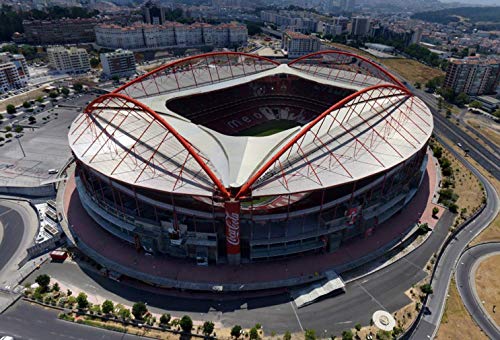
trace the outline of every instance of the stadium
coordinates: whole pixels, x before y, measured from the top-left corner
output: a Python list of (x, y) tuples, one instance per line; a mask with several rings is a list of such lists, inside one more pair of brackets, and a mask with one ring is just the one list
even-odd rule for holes
[(321, 51), (283, 64), (257, 55), (233, 52), (217, 52), (188, 57), (165, 65), (95, 99), (71, 124), (69, 140), (76, 164), (75, 179), (78, 195), (86, 212), (103, 229), (140, 250), (157, 255), (190, 260), (199, 264), (238, 264), (268, 261), (309, 254), (334, 252), (341, 246), (376, 233), (379, 225), (402, 210), (418, 191), (426, 170), (428, 141), (433, 129), (432, 115), (427, 106), (392, 75), (377, 64), (361, 56), (339, 51)]

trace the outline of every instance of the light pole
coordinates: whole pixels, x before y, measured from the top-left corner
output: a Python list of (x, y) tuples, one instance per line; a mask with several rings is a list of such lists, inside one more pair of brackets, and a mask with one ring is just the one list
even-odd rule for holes
[(27, 157), (26, 156), (25, 152), (20, 141), (20, 136), (18, 135), (14, 138), (16, 138), (19, 144), (21, 150), (23, 154), (23, 157)]

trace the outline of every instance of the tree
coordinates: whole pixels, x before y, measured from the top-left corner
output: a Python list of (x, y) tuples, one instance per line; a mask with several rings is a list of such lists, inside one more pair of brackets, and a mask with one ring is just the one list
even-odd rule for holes
[(432, 210), (432, 216), (436, 216), (439, 212), (439, 208), (438, 207), (434, 207)]
[(159, 321), (160, 321), (160, 325), (168, 325), (168, 323), (169, 323), (171, 319), (171, 315), (169, 314), (162, 314)]
[(351, 330), (347, 330), (342, 332), (342, 340), (353, 340), (354, 336), (352, 331)]
[(73, 86), (74, 90), (77, 92), (81, 92), (83, 89), (83, 85), (80, 83), (75, 83)]
[(102, 304), (102, 312), (106, 314), (107, 314), (111, 313), (114, 309), (114, 305), (112, 301), (108, 300), (105, 300)]
[(433, 290), (430, 284), (426, 283), (428, 284), (425, 284), (421, 286), (420, 285), (421, 291), (425, 294), (432, 294), (433, 292)]
[(69, 289), (68, 289), (66, 294), (67, 294), (68, 297), (72, 295), (72, 291)]
[(462, 92), (463, 93), (460, 93), (456, 96), (455, 101), (454, 101), (457, 106), (461, 107), (468, 103), (469, 101), (470, 100), (468, 95)]
[(0, 116), (0, 120), (4, 119), (4, 117), (1, 113)]
[(495, 117), (500, 118), (500, 108), (496, 110), (493, 114)]
[(36, 100), (38, 103), (42, 103), (43, 101), (43, 97), (40, 96), (36, 98)]
[(53, 91), (52, 90), (49, 94), (49, 97), (54, 99), (55, 98), (58, 96), (57, 92)]
[(316, 338), (316, 334), (314, 330), (310, 329), (306, 329), (305, 334), (305, 340), (315, 340)]
[(210, 321), (205, 321), (202, 327), (203, 333), (204, 335), (209, 336), (214, 330), (214, 323)]
[(252, 340), (256, 340), (259, 339), (258, 331), (257, 328), (253, 327), (250, 330), (249, 334), (249, 338)]
[(115, 82), (118, 82), (119, 80), (120, 79), (118, 75), (114, 75), (111, 79)]
[(355, 329), (358, 331), (360, 331), (362, 327), (360, 323), (358, 323), (355, 325)]
[(8, 114), (12, 114), (16, 113), (16, 107), (14, 105), (10, 104), (8, 105), (7, 105), (6, 109)]
[(132, 313), (136, 319), (141, 320), (142, 320), (143, 316), (148, 312), (147, 307), (145, 303), (143, 302), (138, 302), (134, 304), (132, 308)]
[(481, 109), (483, 105), (482, 104), (482, 103), (476, 100), (472, 101), (469, 105), (469, 107), (477, 109)]
[(35, 281), (41, 288), (42, 292), (48, 291), (47, 290), (50, 283), (50, 276), (46, 274), (42, 274), (38, 276)]
[(288, 331), (287, 330), (283, 336), (283, 340), (291, 340), (291, 333)]
[(180, 326), (183, 331), (189, 333), (191, 332), (193, 325), (192, 319), (187, 315), (184, 315), (181, 319), (179, 323)]
[(12, 131), (12, 126), (9, 125), (5, 127), (5, 130), (8, 132)]
[(28, 108), (32, 106), (31, 105), (30, 102), (26, 101), (24, 103), (23, 101), (23, 106), (24, 108)]
[(61, 291), (60, 290), (60, 287), (58, 283), (56, 282), (55, 282), (52, 287), (52, 291), (57, 292)]
[(36, 122), (36, 118), (34, 116), (30, 116), (28, 119), (28, 120), (30, 123), (31, 124)]
[(62, 94), (66, 96), (70, 93), (70, 91), (67, 87), (63, 87), (61, 90)]
[(88, 307), (89, 303), (87, 299), (87, 295), (85, 293), (81, 292), (80, 292), (77, 297), (76, 300), (79, 309), (84, 309)]
[(240, 325), (236, 325), (232, 327), (230, 334), (232, 337), (239, 338), (240, 334), (241, 336), (242, 327)]
[(124, 320), (129, 319), (131, 315), (130, 310), (122, 306), (118, 311), (118, 316)]
[(20, 126), (16, 126), (14, 129), (15, 132), (17, 133), (21, 133), (23, 130), (24, 129)]
[(97, 68), (99, 66), (100, 62), (98, 58), (94, 57), (90, 59), (90, 64), (92, 68)]

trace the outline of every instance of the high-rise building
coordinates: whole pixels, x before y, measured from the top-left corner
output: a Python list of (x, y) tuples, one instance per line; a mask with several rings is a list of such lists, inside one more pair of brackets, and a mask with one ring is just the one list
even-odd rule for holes
[(29, 78), (29, 74), (27, 65), (24, 56), (17, 54), (4, 53), (0, 53), (0, 93), (2, 93), (13, 89), (20, 88), (26, 86)]
[(143, 8), (144, 18), (145, 22), (149, 24), (160, 25), (164, 24), (166, 22), (165, 17), (165, 8), (161, 6), (157, 3), (152, 1), (148, 1), (144, 6)]
[(481, 95), (495, 92), (496, 87), (498, 86), (500, 74), (500, 61), (497, 59), (482, 59), (478, 57), (471, 57), (463, 59), (451, 59), (448, 67), (444, 83), (444, 87), (450, 88), (456, 93), (465, 93), (469, 95)]
[(370, 30), (370, 18), (366, 17), (358, 16), (352, 18), (352, 20), (351, 35), (356, 36), (367, 36)]
[(282, 48), (288, 52), (288, 58), (297, 58), (320, 50), (321, 44), (318, 38), (314, 36), (306, 35), (298, 32), (288, 31), (284, 31), (282, 39)]
[(413, 32), (412, 37), (410, 43), (413, 44), (418, 44), (420, 43), (423, 31), (421, 27), (416, 27), (414, 31)]
[(88, 53), (85, 49), (73, 47), (67, 49), (61, 46), (56, 47), (48, 48), (47, 53), (49, 61), (49, 65), (54, 69), (60, 72), (69, 73), (82, 73), (90, 71), (90, 65)]
[(113, 52), (105, 53), (100, 54), (101, 65), (102, 65), (104, 75), (109, 78), (116, 76), (120, 77), (125, 76), (130, 76), (134, 74), (136, 70), (136, 66), (134, 54), (131, 51), (119, 49)]

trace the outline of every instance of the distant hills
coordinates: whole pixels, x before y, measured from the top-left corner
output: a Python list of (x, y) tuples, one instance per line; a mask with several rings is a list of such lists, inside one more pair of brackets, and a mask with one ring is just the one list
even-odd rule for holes
[(447, 24), (451, 22), (457, 22), (461, 20), (465, 20), (475, 24), (485, 24), (493, 26), (500, 26), (500, 7), (460, 7), (456, 8), (451, 8), (433, 11), (415, 13), (412, 18), (436, 23)]

